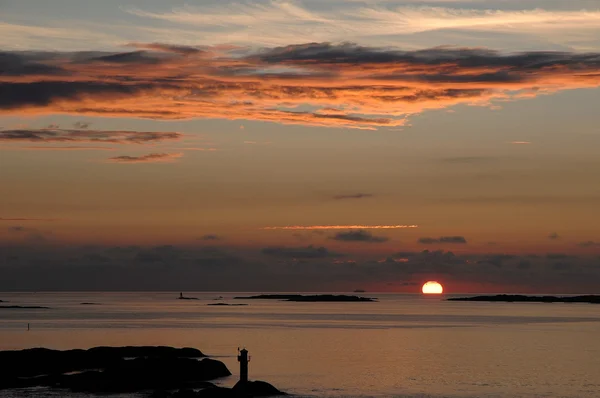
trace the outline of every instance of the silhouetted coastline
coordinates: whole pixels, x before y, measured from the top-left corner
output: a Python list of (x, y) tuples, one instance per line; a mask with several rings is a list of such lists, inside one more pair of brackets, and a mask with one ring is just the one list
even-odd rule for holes
[(276, 300), (294, 302), (373, 302), (378, 301), (374, 298), (345, 295), (333, 295), (329, 294), (317, 295), (282, 294), (281, 294), (261, 294), (263, 295), (249, 296), (242, 296), (234, 297), (234, 299), (253, 299)]
[(503, 294), (501, 295), (465, 297), (453, 298), (446, 299), (449, 301), (464, 301), (487, 302), (529, 302), (552, 303), (585, 303), (600, 304), (600, 296), (596, 295), (572, 296), (568, 297), (550, 296), (537, 296), (515, 295), (507, 295)]
[(0, 351), (0, 390), (21, 388), (42, 387), (77, 392), (109, 394), (114, 393), (133, 393), (146, 391), (154, 397), (246, 397), (280, 395), (286, 395), (268, 383), (256, 381), (250, 382), (240, 382), (232, 388), (219, 387), (209, 381), (232, 375), (224, 363), (210, 358), (195, 348), (183, 348), (143, 346), (129, 347), (97, 347), (86, 350), (71, 350), (63, 351), (39, 348), (16, 351)]
[(16, 305), (6, 306), (2, 305), (4, 306), (0, 306), (0, 309), (50, 309), (50, 307), (40, 306), (22, 306)]

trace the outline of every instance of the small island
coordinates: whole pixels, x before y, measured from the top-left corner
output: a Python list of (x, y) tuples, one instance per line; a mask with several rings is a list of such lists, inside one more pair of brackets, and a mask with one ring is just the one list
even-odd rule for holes
[(528, 302), (551, 303), (585, 303), (600, 304), (600, 295), (569, 296), (564, 296), (560, 297), (554, 296), (538, 296), (516, 295), (511, 295), (501, 294), (503, 295), (479, 296), (470, 297), (448, 298), (447, 301), (463, 301), (486, 302)]
[(50, 307), (40, 306), (25, 306), (13, 305), (11, 306), (0, 306), (0, 309), (50, 309)]
[(183, 293), (180, 293), (179, 297), (176, 299), (183, 300), (198, 300), (198, 298), (194, 297), (189, 297), (183, 296)]
[(292, 302), (373, 302), (378, 301), (374, 298), (345, 295), (332, 295), (330, 294), (314, 295), (286, 294), (261, 294), (263, 295), (234, 297), (234, 299), (253, 299), (276, 300)]

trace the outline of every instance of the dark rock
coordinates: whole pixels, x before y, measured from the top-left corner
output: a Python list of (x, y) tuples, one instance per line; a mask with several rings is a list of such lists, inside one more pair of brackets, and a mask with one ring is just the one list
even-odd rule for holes
[(14, 305), (16, 306), (0, 306), (0, 309), (49, 309), (49, 307), (39, 306), (18, 306)]
[(80, 305), (100, 305), (99, 303), (87, 302), (84, 302), (80, 303)]
[(232, 389), (228, 388), (213, 386), (215, 387), (203, 389), (196, 393), (196, 398), (237, 398)]
[(239, 381), (232, 389), (236, 397), (255, 397), (272, 396), (276, 396), (287, 395), (268, 383), (263, 381)]
[(249, 304), (238, 304), (220, 303), (209, 303), (208, 306), (246, 306)]
[(188, 389), (182, 389), (173, 394), (173, 398), (196, 398), (197, 396), (196, 392), (194, 390)]
[(309, 295), (287, 294), (263, 294), (263, 295), (240, 297), (234, 297), (234, 299), (262, 299), (279, 300), (293, 302), (373, 302), (377, 299), (357, 296), (324, 294), (322, 295)]
[(199, 300), (198, 298), (192, 297), (179, 297), (176, 299), (181, 300)]
[(66, 388), (78, 391), (97, 392), (130, 392), (151, 389), (164, 389), (206, 387), (205, 381), (232, 375), (222, 362), (206, 358), (202, 352), (194, 348), (146, 347), (98, 347), (87, 350), (75, 350), (61, 351), (39, 348), (17, 351), (0, 351), (0, 388), (19, 388), (39, 386)]
[(549, 296), (537, 296), (515, 295), (495, 295), (491, 296), (479, 296), (469, 297), (449, 298), (448, 301), (464, 301), (487, 302), (530, 302), (553, 303), (587, 303), (600, 304), (600, 296), (596, 295), (574, 296), (563, 297)]

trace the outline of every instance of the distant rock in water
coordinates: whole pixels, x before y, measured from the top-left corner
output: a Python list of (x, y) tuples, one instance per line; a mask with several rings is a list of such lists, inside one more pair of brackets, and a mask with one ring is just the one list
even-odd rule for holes
[(22, 306), (14, 305), (12, 306), (0, 306), (0, 309), (50, 309), (50, 307), (40, 306)]
[(293, 302), (373, 302), (377, 299), (365, 297), (344, 295), (332, 295), (328, 294), (318, 295), (309, 295), (287, 294), (263, 294), (263, 295), (240, 297), (234, 297), (234, 299), (258, 299), (277, 300)]
[(36, 387), (51, 387), (91, 393), (127, 393), (148, 390), (171, 390), (183, 388), (207, 388), (207, 381), (231, 375), (230, 371), (222, 362), (206, 358), (202, 352), (193, 348), (151, 347), (97, 347), (86, 350), (75, 350), (61, 351), (39, 348), (17, 351), (0, 351), (0, 389)]
[(509, 295), (501, 294), (503, 295), (481, 296), (453, 298), (446, 299), (449, 301), (465, 301), (488, 302), (529, 302), (552, 303), (587, 303), (600, 304), (600, 296), (596, 295), (572, 296), (563, 297), (551, 296), (537, 296), (515, 295)]
[(276, 396), (287, 395), (268, 383), (263, 381), (238, 381), (232, 389), (236, 397), (251, 397), (272, 396)]
[(182, 294), (184, 293), (180, 293), (179, 297), (176, 299), (183, 300), (198, 300), (198, 298), (192, 297), (187, 297)]
[(246, 306), (249, 304), (242, 304), (238, 303), (234, 304), (220, 302), (218, 303), (210, 303), (206, 305), (211, 306)]
[(99, 303), (87, 302), (84, 302), (80, 303), (80, 305), (100, 305)]
[(247, 398), (258, 397), (281, 396), (288, 395), (268, 383), (263, 381), (251, 381), (243, 382), (239, 381), (233, 388), (228, 388), (211, 385), (204, 388), (197, 392), (189, 389), (183, 389), (171, 395), (163, 393), (154, 393), (150, 398)]

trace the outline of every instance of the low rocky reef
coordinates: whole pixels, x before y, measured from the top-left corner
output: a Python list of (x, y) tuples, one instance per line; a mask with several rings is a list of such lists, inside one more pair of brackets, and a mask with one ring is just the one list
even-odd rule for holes
[(1, 304), (0, 309), (50, 309), (49, 307), (41, 306), (30, 306), (10, 305), (2, 305)]
[(232, 388), (219, 387), (211, 383), (206, 383), (207, 385), (198, 391), (190, 389), (183, 389), (173, 393), (161, 391), (155, 391), (149, 398), (237, 398), (287, 396), (287, 394), (279, 390), (267, 382), (261, 381), (240, 381)]
[(292, 302), (373, 302), (378, 301), (374, 298), (356, 296), (323, 294), (324, 295), (311, 295), (289, 294), (261, 294), (263, 295), (249, 296), (244, 297), (242, 296), (233, 298), (235, 299), (244, 299), (246, 300), (255, 299), (276, 300)]
[(232, 389), (217, 386), (209, 381), (232, 375), (223, 362), (208, 358), (201, 351), (194, 348), (186, 348), (135, 346), (133, 347), (97, 347), (86, 350), (72, 350), (62, 351), (43, 348), (36, 348), (17, 351), (0, 351), (0, 389), (18, 389), (38, 387), (96, 394), (115, 394), (147, 392), (151, 397), (247, 397), (285, 395), (270, 384), (258, 381), (239, 383)]
[(487, 302), (529, 302), (552, 303), (585, 303), (600, 304), (600, 296), (596, 295), (572, 296), (564, 296), (560, 297), (554, 296), (537, 296), (515, 295), (509, 295), (501, 294), (503, 295), (479, 296), (470, 297), (448, 298), (447, 301), (464, 301)]

